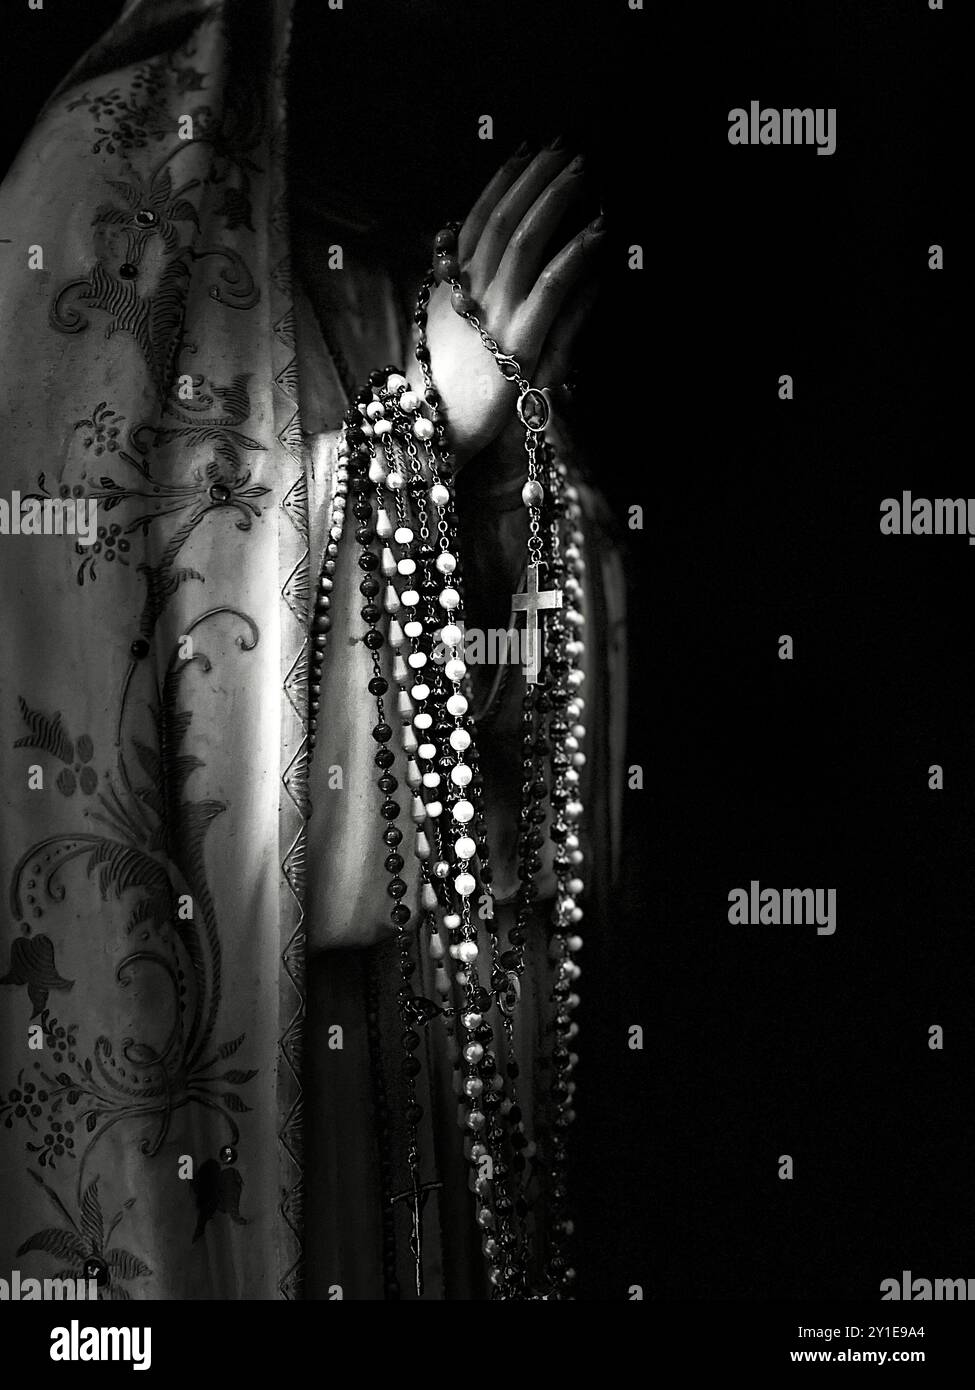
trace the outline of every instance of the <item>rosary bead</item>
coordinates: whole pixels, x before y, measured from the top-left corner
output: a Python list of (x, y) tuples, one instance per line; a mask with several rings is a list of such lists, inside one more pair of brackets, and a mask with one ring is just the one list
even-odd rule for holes
[(367, 598), (373, 598), (379, 593), (380, 587), (378, 580), (369, 577), (360, 582), (359, 588), (362, 595)]
[(411, 588), (404, 591), (400, 596), (403, 605), (409, 608), (417, 606), (420, 600), (420, 595), (416, 590)]
[(451, 227), (445, 227), (437, 232), (434, 242), (434, 248), (438, 251), (452, 251), (457, 243), (457, 236)]
[[(459, 896), (465, 898), (470, 896), (475, 891), (476, 881), (473, 876), (468, 873), (461, 873), (454, 879), (454, 887)], [(477, 945), (473, 942), (462, 943), (462, 952), (467, 949), (467, 954), (461, 954), (461, 959), (468, 963), (477, 956)], [(470, 952), (473, 947), (473, 953)]]
[(414, 727), (422, 732), (430, 728), (433, 722), (432, 716), (426, 712), (418, 712), (415, 716), (413, 721)]
[(423, 742), (418, 749), (418, 756), (424, 759), (433, 759), (436, 754), (436, 748), (435, 744), (428, 742)]
[(449, 737), (449, 742), (451, 747), (458, 752), (463, 752), (470, 746), (471, 740), (471, 736), (467, 730), (458, 728), (451, 731)]
[(407, 479), (404, 474), (397, 472), (392, 472), (385, 479), (386, 486), (393, 491), (403, 491), (407, 486)]
[(411, 557), (404, 557), (395, 563), (395, 568), (401, 576), (412, 576), (416, 571), (416, 563)]
[(418, 830), (415, 835), (414, 850), (415, 856), (422, 861), (424, 861), (429, 858), (431, 851), (428, 839), (426, 835), (422, 830)]
[(431, 912), (435, 911), (438, 905), (438, 901), (436, 891), (434, 887), (431, 883), (424, 883), (421, 888), (421, 906), (424, 911)]
[(423, 417), (418, 417), (414, 422), (412, 428), (413, 435), (422, 442), (426, 442), (433, 438), (435, 432), (434, 425), (431, 421)]
[(449, 551), (443, 551), (437, 557), (435, 562), (437, 570), (442, 574), (446, 576), (452, 574), (456, 568), (456, 559)]
[[(363, 639), (364, 643), (369, 650), (376, 651), (382, 648), (385, 643), (385, 638), (381, 632), (377, 629), (373, 629), (366, 633)], [(323, 629), (318, 629), (318, 625), (322, 620), (316, 617), (316, 629), (321, 630)], [(327, 620), (329, 624), (331, 620)]]
[(407, 387), (408, 383), (406, 379), (401, 373), (399, 369), (391, 369), (385, 383), (387, 392), (393, 394), (403, 388)]
[(400, 608), (400, 600), (393, 585), (387, 584), (384, 599), (384, 606), (387, 612), (391, 615), (396, 614)]
[(484, 1053), (483, 1047), (478, 1042), (473, 1042), (466, 1045), (463, 1050), (464, 1059), (471, 1065), (475, 1065), (482, 1060)]
[(371, 482), (379, 487), (387, 481), (387, 471), (385, 466), (379, 458), (374, 458), (370, 463), (368, 471), (368, 475)]
[(387, 886), (387, 891), (390, 896), (396, 899), (402, 898), (408, 890), (407, 885), (404, 880), (398, 877), (392, 878)]
[(414, 796), (412, 800), (411, 817), (417, 824), (421, 824), (427, 819), (427, 808), (418, 796)]
[(451, 306), (456, 313), (466, 316), (469, 313), (473, 312), (475, 306), (473, 300), (461, 289), (454, 288), (451, 292), (450, 299)]
[(384, 722), (380, 722), (372, 729), (372, 735), (375, 740), (380, 743), (388, 742), (392, 736), (392, 728)]
[(535, 480), (529, 480), (525, 484), (522, 490), (522, 501), (526, 507), (540, 507), (544, 499), (544, 491), (540, 483)]
[(433, 819), (437, 819), (443, 812), (443, 806), (441, 801), (437, 800), (426, 802), (426, 814)]
[(426, 666), (428, 658), (424, 652), (420, 651), (410, 652), (407, 658), (408, 665), (415, 670), (419, 670)]
[(468, 800), (461, 798), (456, 801), (452, 808), (452, 816), (455, 821), (461, 824), (465, 824), (473, 818), (474, 812), (473, 806)]
[(466, 835), (461, 837), (455, 842), (454, 851), (459, 860), (468, 860), (474, 857), (476, 850), (476, 845), (473, 839)]
[(448, 622), (442, 627), (440, 635), (441, 640), (446, 646), (459, 647), (463, 639), (463, 635), (461, 630), (457, 625), (452, 622)]
[(398, 402), (400, 409), (406, 412), (412, 412), (418, 409), (420, 405), (420, 398), (413, 390), (408, 390), (403, 392), (399, 398)]
[(453, 783), (457, 786), (462, 788), (470, 784), (473, 775), (470, 767), (463, 763), (458, 763), (453, 768), (450, 775)]
[(458, 914), (454, 913), (445, 914), (444, 920), (444, 924), (449, 931), (454, 931), (459, 930), (462, 920)]
[(400, 844), (402, 839), (402, 833), (397, 827), (390, 825), (384, 830), (382, 838), (386, 845), (394, 848)]
[(452, 587), (446, 587), (441, 592), (438, 599), (440, 606), (449, 611), (458, 608), (460, 601), (460, 596), (457, 590)]
[(430, 689), (428, 685), (421, 683), (412, 686), (410, 693), (412, 698), (418, 703), (427, 699), (430, 693)]
[(403, 867), (404, 861), (401, 855), (395, 852), (389, 854), (384, 861), (384, 866), (387, 871), (392, 874), (398, 874)]
[(404, 624), (404, 632), (407, 637), (411, 639), (415, 639), (421, 637), (423, 633), (423, 624), (415, 619), (411, 619)]
[(466, 674), (467, 668), (464, 662), (457, 658), (452, 658), (445, 663), (445, 674), (448, 680), (455, 683), (461, 681)]
[(438, 253), (435, 258), (433, 268), (435, 277), (439, 283), (456, 279), (460, 272), (460, 264), (457, 257), (445, 250)]
[(468, 705), (468, 701), (462, 694), (454, 694), (449, 697), (446, 703), (447, 712), (455, 717), (460, 717), (467, 713)]
[(392, 422), (388, 420), (382, 419), (377, 421), (373, 427), (373, 431), (376, 436), (380, 438), (392, 434), (394, 428)]
[(380, 808), (380, 812), (384, 819), (389, 820), (394, 820), (400, 815), (400, 806), (394, 801), (387, 799)]
[(390, 794), (396, 790), (398, 785), (397, 779), (390, 774), (384, 773), (377, 781), (378, 788), (386, 794)]
[(440, 775), (435, 772), (428, 772), (423, 774), (422, 780), (423, 785), (428, 788), (434, 789), (440, 785), (441, 779)]

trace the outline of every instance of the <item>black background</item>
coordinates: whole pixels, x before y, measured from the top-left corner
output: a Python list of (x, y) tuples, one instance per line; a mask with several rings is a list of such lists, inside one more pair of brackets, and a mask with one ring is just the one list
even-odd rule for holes
[[(587, 935), (583, 963), (576, 1171), (581, 1298), (622, 1299), (634, 1283), (655, 1299), (877, 1298), (885, 1276), (975, 1277), (971, 1101), (975, 760), (967, 598), (975, 554), (961, 537), (881, 537), (878, 507), (885, 496), (967, 496), (959, 362), (948, 332), (964, 162), (958, 153), (957, 4), (934, 14), (923, 0), (778, 0), (628, 11), (624, 0), (388, 4), (347, 0), (341, 28), (323, 36), (324, 0), (317, 0), (317, 34), (305, 32), (306, 82), (335, 103), (305, 142), (308, 176), (354, 190), (395, 240), (464, 211), (510, 147), (562, 131), (590, 157), (593, 215), (602, 203), (609, 225), (603, 297), (581, 351), (581, 415), (594, 475), (624, 527), (629, 505), (644, 506), (645, 530), (623, 533), (631, 582), (631, 762), (643, 765), (646, 790), (629, 792), (620, 921)], [(42, 15), (5, 0), (4, 133), (11, 155), (67, 63), (113, 18), (116, 3), (49, 0)], [(729, 146), (727, 112), (756, 98), (765, 106), (837, 107), (838, 151)], [(837, 888), (838, 932), (820, 938), (811, 927), (730, 927), (727, 893), (755, 878), (764, 886)], [(495, 115), (495, 145), (472, 138), (483, 112)], [(643, 1053), (626, 1048), (626, 1028), (638, 1022), (646, 1033)], [(928, 271), (927, 247), (944, 243), (947, 270)], [(643, 244), (647, 268), (627, 270), (627, 247)], [(931, 763), (945, 766), (945, 790), (927, 790)], [(795, 401), (777, 399), (780, 374), (795, 377)], [(928, 1027), (944, 1026), (945, 1051), (928, 1050)], [(795, 1159), (794, 1181), (777, 1178), (779, 1154)], [(777, 659), (781, 633), (794, 637), (795, 660)]]

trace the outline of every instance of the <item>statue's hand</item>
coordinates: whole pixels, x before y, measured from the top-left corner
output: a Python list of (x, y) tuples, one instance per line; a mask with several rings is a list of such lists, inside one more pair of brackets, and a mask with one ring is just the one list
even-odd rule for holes
[[(501, 351), (515, 356), (531, 383), (545, 388), (563, 379), (569, 348), (595, 296), (594, 255), (603, 238), (601, 218), (578, 233), (547, 264), (542, 260), (547, 246), (568, 211), (581, 198), (584, 182), (581, 159), (571, 160), (565, 150), (546, 148), (534, 157), (513, 157), (495, 174), (463, 224), (458, 239), (460, 278), (483, 328), (498, 342)], [(426, 333), (434, 381), (444, 401), (451, 446), (460, 464), (498, 442), (515, 420), (516, 386), (503, 378), (493, 358), (470, 325), (451, 306), (449, 284), (441, 284), (430, 296)]]

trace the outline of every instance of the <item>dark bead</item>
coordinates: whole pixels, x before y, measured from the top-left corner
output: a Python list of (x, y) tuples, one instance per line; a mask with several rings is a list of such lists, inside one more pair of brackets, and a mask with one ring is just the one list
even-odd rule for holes
[(431, 562), (435, 557), (435, 552), (433, 547), (428, 544), (420, 544), (415, 550), (415, 557), (426, 563)]
[(379, 388), (384, 385), (387, 373), (377, 369), (370, 373), (368, 379), (370, 386)]
[(375, 676), (368, 682), (368, 692), (375, 696), (380, 696), (386, 693), (388, 689), (388, 683), (386, 679), (380, 676)]
[[(378, 622), (382, 616), (381, 611), (375, 604), (367, 604), (360, 611), (360, 615), (364, 621), (370, 624)], [(385, 693), (383, 692), (371, 692), (374, 693)]]
[(138, 267), (134, 264), (126, 262), (120, 265), (119, 270), (119, 274), (122, 278), (129, 279), (135, 279), (138, 273)]
[(480, 871), (480, 876), (484, 884), (491, 884), (493, 881), (493, 868), (488, 864), (481, 864)]
[(379, 778), (377, 784), (379, 789), (388, 795), (395, 791), (398, 785), (397, 779), (391, 775), (386, 773)]
[(391, 749), (385, 748), (380, 748), (376, 753), (374, 757), (375, 764), (383, 770), (385, 770), (392, 766), (395, 761), (395, 755)]
[(324, 612), (317, 612), (313, 622), (313, 629), (316, 634), (322, 634), (326, 633), (331, 629), (332, 623), (330, 615)]
[(412, 1052), (420, 1045), (420, 1036), (413, 1030), (408, 1028), (401, 1036), (401, 1043), (405, 1050)]
[(536, 806), (531, 813), (531, 821), (536, 824), (544, 824), (547, 818), (547, 814), (544, 807)]
[(103, 1287), (110, 1282), (110, 1272), (107, 1263), (99, 1257), (93, 1255), (86, 1258), (82, 1266), (82, 1273), (85, 1280), (94, 1280), (99, 1287)]
[(380, 809), (382, 817), (387, 820), (394, 820), (398, 818), (400, 814), (400, 806), (394, 801), (388, 800), (383, 803)]
[(478, 1027), (473, 1030), (473, 1035), (476, 1040), (482, 1043), (489, 1044), (493, 1039), (493, 1030), (490, 1024), (483, 1022)]
[(421, 1065), (418, 1059), (413, 1056), (404, 1057), (401, 1067), (403, 1073), (406, 1077), (411, 1078), (415, 1077), (421, 1072)]
[(369, 577), (360, 582), (359, 589), (361, 594), (367, 598), (373, 598), (379, 593), (380, 587), (379, 583), (375, 578)]
[(362, 521), (366, 521), (370, 519), (372, 514), (372, 508), (370, 504), (366, 502), (357, 502), (353, 508), (353, 513), (357, 520)]
[(404, 880), (398, 877), (393, 877), (387, 887), (387, 891), (390, 896), (397, 900), (403, 897), (407, 891), (407, 885)]
[(416, 1104), (412, 1104), (406, 1107), (405, 1113), (408, 1123), (415, 1126), (422, 1119), (424, 1112), (422, 1106)]
[(521, 946), (525, 943), (525, 933), (516, 927), (511, 929), (508, 935), (508, 939), (512, 946), (516, 947)]
[(370, 404), (373, 399), (373, 393), (371, 389), (363, 388), (356, 395), (354, 399), (356, 403), (366, 405)]
[(385, 858), (384, 865), (386, 871), (392, 874), (398, 874), (403, 867), (404, 863), (403, 857), (397, 853), (391, 853)]
[(430, 360), (430, 353), (428, 347), (421, 345), (415, 349), (415, 356), (418, 362), (428, 364)]
[(223, 504), (229, 501), (232, 495), (231, 489), (224, 484), (216, 483), (209, 488), (209, 494), (214, 503)]
[(366, 571), (372, 571), (378, 568), (379, 564), (379, 558), (370, 551), (366, 551), (358, 557), (358, 563), (360, 568)]
[(515, 951), (505, 951), (500, 957), (500, 964), (507, 970), (514, 970), (522, 964), (519, 953)]
[(391, 739), (393, 730), (387, 723), (379, 723), (372, 729), (372, 735), (375, 740), (380, 743), (386, 743)]
[(360, 445), (365, 442), (365, 436), (359, 426), (353, 425), (346, 430), (346, 440), (351, 448), (356, 448)]
[(364, 526), (357, 529), (355, 533), (355, 538), (358, 543), (362, 545), (370, 545), (375, 538), (375, 532), (373, 528), (368, 526)]
[(451, 251), (457, 246), (457, 237), (455, 232), (451, 228), (447, 227), (440, 230), (436, 235), (434, 242), (434, 248), (438, 251)]
[(442, 398), (439, 392), (434, 388), (427, 388), (424, 393), (424, 398), (428, 404), (435, 408), (442, 406)]
[(219, 1158), (222, 1163), (228, 1164), (232, 1164), (236, 1163), (238, 1156), (236, 1148), (230, 1145), (224, 1145), (219, 1152)]
[(507, 1075), (512, 1079), (517, 1079), (520, 1073), (520, 1069), (518, 1063), (513, 1060), (509, 1060), (506, 1067)]
[(403, 836), (402, 832), (398, 827), (390, 825), (386, 828), (382, 837), (386, 845), (394, 848), (401, 843)]
[(475, 991), (474, 1000), (475, 1008), (477, 1012), (485, 1013), (492, 1007), (493, 1000), (491, 995), (487, 989), (482, 987)]
[(408, 923), (412, 914), (408, 907), (401, 903), (393, 908), (390, 913), (390, 917), (394, 924), (402, 927)]
[(374, 629), (366, 633), (363, 640), (368, 649), (372, 651), (378, 651), (385, 645), (385, 637), (379, 630)]
[(131, 643), (130, 650), (132, 656), (137, 660), (141, 660), (149, 653), (150, 647), (148, 641), (143, 638), (137, 638)]

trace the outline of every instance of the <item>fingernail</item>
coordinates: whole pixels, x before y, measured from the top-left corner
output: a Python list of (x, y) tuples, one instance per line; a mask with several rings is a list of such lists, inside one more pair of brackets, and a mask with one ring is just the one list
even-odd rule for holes
[(564, 149), (566, 145), (565, 137), (561, 134), (558, 134), (549, 144), (547, 148), (552, 151), (558, 151)]
[(579, 155), (572, 160), (567, 168), (567, 172), (575, 174), (581, 172), (585, 165), (585, 159), (583, 155)]
[(605, 230), (605, 218), (601, 215), (590, 223), (587, 230), (592, 234), (598, 234)]

